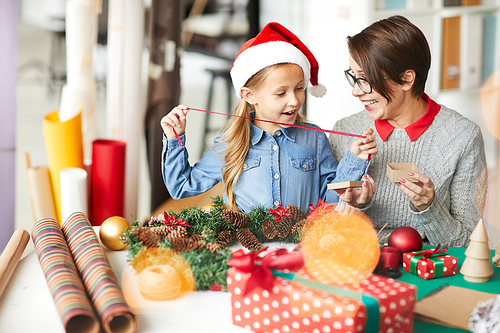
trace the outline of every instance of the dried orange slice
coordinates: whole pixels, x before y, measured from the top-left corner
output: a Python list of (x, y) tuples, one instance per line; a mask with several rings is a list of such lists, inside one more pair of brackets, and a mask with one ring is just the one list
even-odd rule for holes
[(378, 262), (380, 254), (380, 248), (376, 232), (367, 216), (359, 212), (355, 214), (342, 214), (334, 213), (325, 215), (314, 221), (308, 221), (303, 229), (302, 246), (307, 271), (320, 282), (341, 285), (358, 283), (368, 277), (374, 270)]

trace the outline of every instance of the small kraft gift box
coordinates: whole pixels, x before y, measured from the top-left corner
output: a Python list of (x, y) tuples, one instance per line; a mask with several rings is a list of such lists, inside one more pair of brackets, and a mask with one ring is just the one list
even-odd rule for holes
[[(416, 287), (393, 279), (376, 275), (372, 275), (359, 283), (350, 286), (338, 287), (319, 283), (310, 278), (304, 269), (300, 269), (293, 273), (287, 273), (288, 270), (279, 271), (272, 269), (271, 277), (260, 270), (263, 264), (258, 264), (259, 269), (254, 271), (246, 269), (230, 268), (227, 274), (227, 284), (231, 299), (233, 324), (255, 332), (367, 332), (398, 332), (411, 333), (413, 328), (413, 312), (416, 296)], [(261, 278), (269, 278), (268, 282), (263, 282)], [(255, 280), (255, 274), (260, 281)]]
[(435, 249), (429, 249), (421, 251), (409, 252), (403, 254), (403, 269), (414, 274), (426, 280), (436, 278), (456, 275), (457, 265), (457, 258), (445, 253), (448, 249), (445, 247), (439, 250), (440, 246), (439, 244)]

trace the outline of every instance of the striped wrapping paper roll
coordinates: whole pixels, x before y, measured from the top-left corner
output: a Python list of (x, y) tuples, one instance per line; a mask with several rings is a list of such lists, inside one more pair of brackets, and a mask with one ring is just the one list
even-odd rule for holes
[(38, 221), (34, 226), (32, 230), (32, 237), (36, 253), (49, 288), (66, 332), (99, 332), (101, 327), (93, 309), (79, 275), (58, 222), (51, 218), (46, 218)]
[(134, 332), (137, 328), (137, 322), (125, 300), (117, 279), (100, 245), (96, 235), (90, 223), (84, 214), (80, 212), (76, 212), (69, 216), (67, 220), (63, 223), (62, 229), (70, 251), (89, 297), (100, 319), (105, 332)]

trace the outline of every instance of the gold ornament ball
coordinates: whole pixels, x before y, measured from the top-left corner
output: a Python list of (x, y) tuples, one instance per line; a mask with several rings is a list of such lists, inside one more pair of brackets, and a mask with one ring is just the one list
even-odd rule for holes
[(125, 248), (128, 244), (120, 242), (120, 237), (123, 233), (130, 225), (128, 221), (124, 218), (119, 216), (113, 216), (105, 220), (102, 224), (99, 232), (101, 241), (108, 249), (116, 251), (121, 250)]

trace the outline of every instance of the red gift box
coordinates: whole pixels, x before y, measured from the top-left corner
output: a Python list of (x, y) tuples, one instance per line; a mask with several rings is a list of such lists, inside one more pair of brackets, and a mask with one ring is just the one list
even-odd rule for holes
[(438, 251), (439, 246), (435, 249), (421, 251), (409, 252), (403, 254), (403, 269), (416, 275), (426, 280), (436, 278), (455, 275), (457, 268), (457, 258), (444, 253), (448, 249), (446, 248)]
[[(364, 332), (366, 326), (367, 310), (364, 304), (360, 301), (313, 289), (279, 277), (273, 277), (271, 289), (267, 290), (257, 285), (245, 295), (245, 290), (252, 273), (246, 273), (232, 267), (228, 271), (227, 280), (228, 290), (231, 294), (233, 324), (258, 332)], [(358, 284), (352, 284), (357, 292), (374, 297), (379, 301), (379, 332), (412, 332), (413, 326), (413, 309), (416, 297), (416, 287), (393, 279), (376, 275), (372, 275)], [(305, 271), (299, 269), (298, 274), (302, 276), (307, 276)]]

